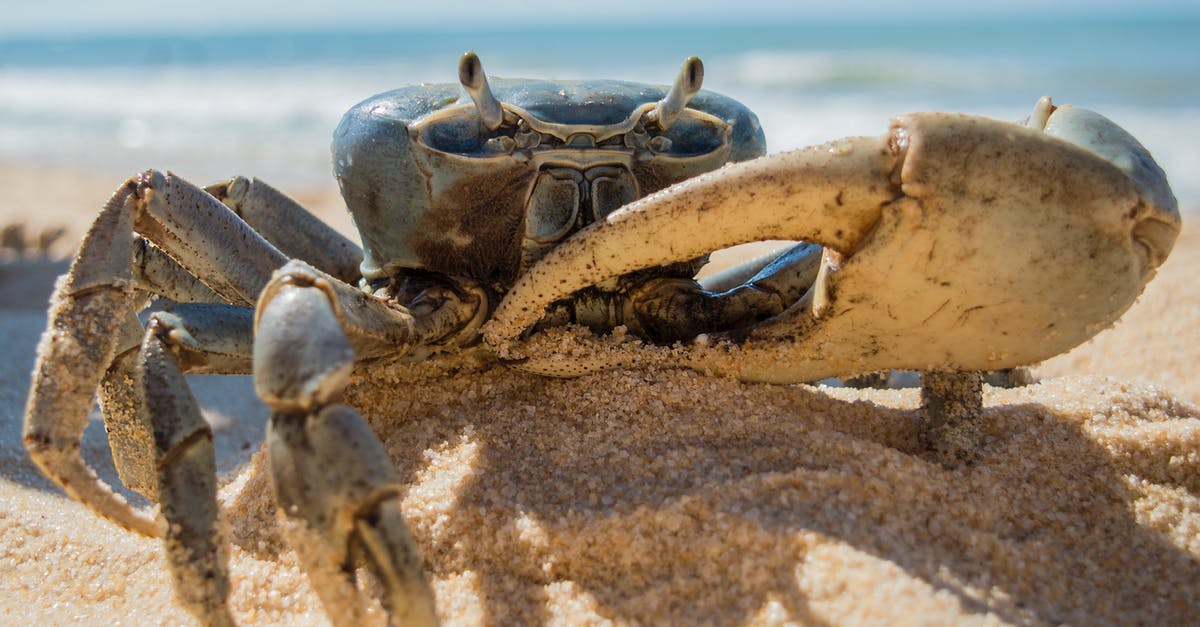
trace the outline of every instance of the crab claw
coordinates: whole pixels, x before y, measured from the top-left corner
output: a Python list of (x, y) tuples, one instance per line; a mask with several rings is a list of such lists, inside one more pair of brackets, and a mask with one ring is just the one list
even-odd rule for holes
[(1035, 363), (1072, 348), (1109, 326), (1133, 303), (1170, 250), (1181, 226), (1178, 210), (1164, 175), (1144, 148), (1111, 121), (1083, 109), (1054, 108), (1046, 100), (1044, 130), (966, 115), (921, 113), (896, 118), (884, 137), (851, 139), (729, 166), (635, 202), (561, 244), (523, 277), (500, 305), (484, 337), (503, 354), (522, 358), (521, 368), (553, 375), (553, 359), (528, 356), (514, 344), (548, 304), (580, 288), (633, 270), (689, 258), (722, 247), (762, 239), (791, 239), (820, 243), (827, 248), (826, 264), (809, 293), (783, 313), (756, 326), (688, 346), (686, 351), (640, 350), (616, 358), (595, 339), (590, 349), (600, 367), (623, 363), (683, 365), (754, 381), (797, 382), (890, 369), (941, 370), (993, 370)]

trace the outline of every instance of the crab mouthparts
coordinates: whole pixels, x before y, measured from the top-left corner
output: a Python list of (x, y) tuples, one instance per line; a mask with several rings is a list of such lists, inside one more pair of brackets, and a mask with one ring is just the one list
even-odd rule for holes
[(582, 227), (600, 220), (616, 209), (639, 197), (637, 181), (628, 168), (614, 165), (600, 165), (589, 168), (577, 163), (577, 167), (545, 167), (539, 172), (527, 202), (524, 239), (522, 246), (522, 268), (531, 266), (562, 240)]

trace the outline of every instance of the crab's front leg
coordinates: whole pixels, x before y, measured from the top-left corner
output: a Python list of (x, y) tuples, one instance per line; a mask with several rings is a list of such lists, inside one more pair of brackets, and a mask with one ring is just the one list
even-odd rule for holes
[(278, 504), (289, 518), (289, 537), (329, 615), (341, 624), (358, 625), (364, 609), (353, 579), (354, 556), (361, 553), (386, 590), (383, 602), (395, 622), (406, 625), (436, 624), (434, 601), (400, 509), (399, 477), (390, 458), (363, 418), (339, 401), (356, 360), (389, 353), (404, 354), (418, 347), (453, 341), (462, 332), (474, 333), (487, 304), (481, 291), (442, 290), (423, 316), (345, 285), (300, 262), (293, 262), (281, 270), (264, 291), (259, 303), (254, 354), (256, 392), (273, 409), (266, 443)]
[(289, 257), (303, 260), (340, 280), (350, 283), (356, 282), (360, 276), (359, 265), (362, 260), (362, 252), (359, 246), (327, 225), (292, 199), (260, 179), (237, 176), (227, 181), (206, 186), (204, 190), (219, 200), (261, 235)]

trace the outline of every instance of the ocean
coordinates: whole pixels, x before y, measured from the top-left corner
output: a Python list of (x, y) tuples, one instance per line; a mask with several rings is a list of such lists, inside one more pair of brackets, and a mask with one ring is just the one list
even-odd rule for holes
[(368, 96), (409, 83), (456, 81), (456, 61), (464, 50), (476, 50), (490, 76), (574, 78), (594, 77), (670, 83), (685, 57), (698, 54), (705, 62), (705, 87), (737, 98), (758, 112), (773, 152), (847, 136), (881, 134), (892, 115), (921, 110), (963, 111), (1012, 120), (1022, 119), (1041, 95), (1101, 111), (1140, 138), (1167, 171), (1183, 208), (1200, 207), (1200, 20), (1038, 21), (838, 24), (775, 24), (759, 26), (600, 29), (569, 25), (558, 28), (445, 31), (414, 30), (398, 26), (368, 31), (244, 32), (171, 36), (32, 36), (0, 38), (0, 160), (111, 173), (116, 180), (147, 167), (170, 169), (198, 183), (238, 174), (259, 176), (285, 188), (330, 185), (329, 138), (344, 110)]

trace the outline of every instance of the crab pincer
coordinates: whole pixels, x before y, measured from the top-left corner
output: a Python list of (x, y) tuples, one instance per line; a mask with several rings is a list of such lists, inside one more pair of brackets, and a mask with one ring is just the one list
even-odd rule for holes
[[(500, 305), (484, 336), (503, 353), (522, 354), (520, 338), (549, 304), (582, 287), (632, 271), (755, 240), (792, 238), (826, 246), (825, 266), (806, 295), (781, 314), (748, 329), (710, 335), (679, 350), (641, 350), (627, 354), (627, 364), (668, 366), (676, 363), (745, 380), (778, 383), (805, 382), (895, 368), (950, 373), (995, 370), (1033, 364), (1077, 346), (1114, 322), (1138, 297), (1172, 247), (1180, 227), (1178, 208), (1161, 169), (1133, 137), (1100, 114), (1074, 107), (1057, 107), (1042, 99), (1027, 126), (958, 114), (922, 113), (898, 117), (883, 137), (850, 139), (728, 166), (635, 202), (564, 242), (523, 275)], [(523, 357), (517, 367), (553, 375), (557, 360)], [(610, 367), (620, 361), (594, 340), (595, 363)], [(947, 458), (960, 457), (962, 446), (949, 446)]]

